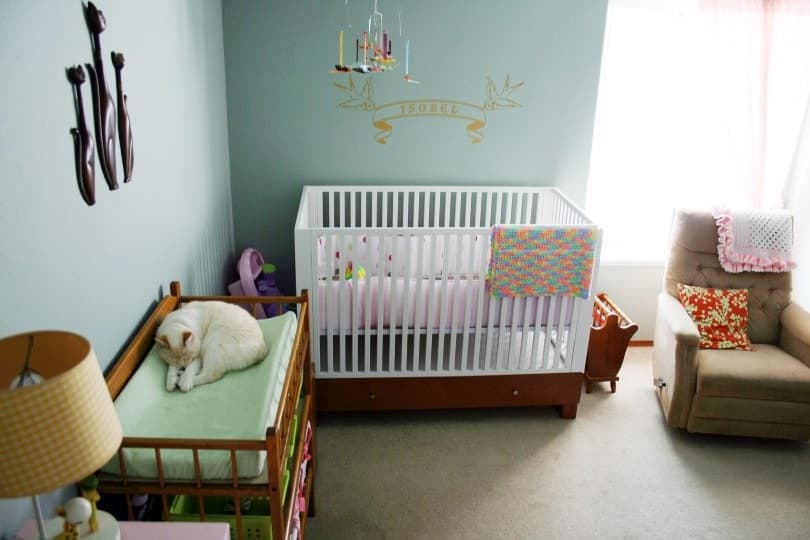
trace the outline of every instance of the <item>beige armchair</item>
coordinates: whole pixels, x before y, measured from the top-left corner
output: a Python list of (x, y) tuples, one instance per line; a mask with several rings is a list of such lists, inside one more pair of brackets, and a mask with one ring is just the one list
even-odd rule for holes
[[(667, 424), (693, 432), (803, 440), (810, 440), (810, 313), (790, 301), (791, 273), (728, 273), (721, 267), (717, 252), (717, 228), (711, 213), (699, 211), (677, 211), (673, 218), (671, 233), (671, 249), (664, 273), (664, 291), (659, 295), (653, 348), (653, 377)], [(723, 289), (749, 289), (749, 336), (755, 351), (698, 349), (699, 330), (678, 300), (677, 283)]]

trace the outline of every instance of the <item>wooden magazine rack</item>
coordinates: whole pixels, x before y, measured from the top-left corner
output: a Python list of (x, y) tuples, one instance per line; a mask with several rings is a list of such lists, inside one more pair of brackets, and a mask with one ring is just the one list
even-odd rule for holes
[(593, 383), (598, 382), (610, 382), (611, 392), (616, 393), (616, 381), (620, 380), (617, 375), (622, 365), (628, 344), (638, 329), (638, 325), (632, 322), (622, 310), (610, 299), (606, 293), (600, 293), (594, 298), (593, 317), (586, 359), (586, 365), (584, 374), (586, 393), (590, 393)]

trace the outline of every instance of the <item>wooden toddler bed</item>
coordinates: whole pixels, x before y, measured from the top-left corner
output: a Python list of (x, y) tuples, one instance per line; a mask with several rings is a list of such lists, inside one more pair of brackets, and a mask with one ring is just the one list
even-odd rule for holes
[[(312, 351), (321, 410), (396, 409), (552, 405), (560, 407), (562, 417), (574, 418), (581, 393), (602, 230), (556, 188), (445, 186), (306, 186), (302, 192), (295, 228), (296, 289), (311, 291)], [(491, 286), (495, 283), (530, 284), (502, 294)]]
[[(231, 538), (303, 538), (308, 513), (312, 513), (314, 472), (316, 468), (314, 427), (316, 408), (309, 342), (310, 338), (307, 291), (296, 297), (259, 297), (181, 296), (179, 283), (173, 281), (169, 295), (158, 303), (107, 376), (107, 383), (125, 432), (118, 454), (99, 472), (99, 493), (124, 494), (129, 519), (133, 519), (133, 496), (147, 494), (161, 497), (163, 519), (231, 522)], [(196, 388), (187, 393), (165, 391), (165, 368), (152, 351), (155, 332), (163, 318), (182, 303), (194, 300), (221, 300), (256, 307), (262, 303), (297, 304), (298, 312), (259, 321), (271, 351), (262, 362), (245, 370), (228, 373), (222, 380)], [(195, 414), (201, 418), (196, 427), (187, 423)], [(212, 410), (205, 410), (207, 402), (215, 403)]]

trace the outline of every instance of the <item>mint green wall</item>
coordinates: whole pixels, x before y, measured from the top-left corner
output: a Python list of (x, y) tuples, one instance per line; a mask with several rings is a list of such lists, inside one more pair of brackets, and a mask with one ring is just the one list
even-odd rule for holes
[[(97, 202), (92, 208), (84, 205), (76, 186), (70, 129), (76, 125), (71, 90), (64, 69), (93, 59), (80, 0), (5, 0), (0, 3), (0, 70), (4, 75), (0, 90), (0, 165), (0, 337), (35, 329), (65, 329), (85, 335), (93, 345), (103, 368), (115, 358), (163, 287), (167, 293), (170, 280), (180, 280), (187, 292), (222, 292), (233, 251), (221, 6), (219, 0), (141, 0), (137, 2), (95, 1), (106, 17), (107, 29), (101, 36), (108, 82), (114, 89), (114, 74), (108, 54), (115, 49), (127, 56), (123, 79), (133, 126), (135, 155), (134, 181), (110, 193), (98, 167), (96, 180)], [(0, 500), (0, 536), (12, 534), (32, 512), (29, 499)], [(43, 510), (49, 517), (65, 494), (58, 491), (43, 500)], [(85, 84), (84, 101), (89, 113), (90, 87)]]
[(507, 75), (526, 84), (512, 95), (523, 107), (489, 112), (480, 144), (471, 144), (460, 121), (424, 118), (398, 121), (386, 146), (375, 142), (370, 112), (341, 110), (336, 105), (345, 98), (332, 83), (348, 81), (346, 76), (327, 73), (338, 57), (338, 30), (346, 30), (344, 59), (354, 58), (354, 33), (363, 31), (374, 3), (370, 0), (348, 2), (352, 28), (347, 28), (346, 2), (314, 0), (293, 2), (222, 0), (236, 248), (255, 246), (280, 267), (282, 283), (289, 293), (293, 287), (293, 224), (303, 184), (467, 184), (556, 185), (582, 206), (584, 201), (607, 0), (512, 0), (505, 2), (458, 0), (378, 1), (378, 5), (394, 42), (394, 55), (403, 61), (404, 49), (396, 12), (401, 9), (404, 34), (411, 40), (410, 72), (422, 85), (404, 83), (402, 66), (391, 73), (352, 76), (357, 85), (372, 77), (376, 105), (402, 100), (443, 99), (483, 103), (488, 75), (501, 87)]

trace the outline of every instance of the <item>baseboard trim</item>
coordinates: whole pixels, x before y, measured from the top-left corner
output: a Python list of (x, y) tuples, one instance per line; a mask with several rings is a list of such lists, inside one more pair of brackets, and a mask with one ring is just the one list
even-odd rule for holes
[(653, 345), (653, 341), (651, 340), (631, 340), (629, 344), (627, 345), (630, 347), (649, 347)]

